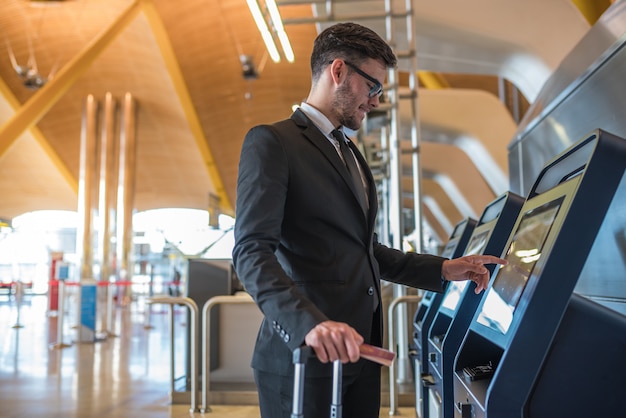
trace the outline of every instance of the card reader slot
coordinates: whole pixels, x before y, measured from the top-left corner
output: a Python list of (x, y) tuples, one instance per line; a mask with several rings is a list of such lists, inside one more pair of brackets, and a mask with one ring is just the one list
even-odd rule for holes
[(488, 363), (480, 365), (470, 366), (463, 368), (463, 375), (467, 380), (474, 381), (489, 378), (494, 374), (495, 368), (492, 362), (490, 360)]

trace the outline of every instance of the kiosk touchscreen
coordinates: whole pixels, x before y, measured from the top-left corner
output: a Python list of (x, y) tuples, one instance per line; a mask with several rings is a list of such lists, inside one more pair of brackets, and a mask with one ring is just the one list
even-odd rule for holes
[[(477, 306), (485, 292), (475, 293), (476, 283), (464, 281), (449, 283), (439, 308), (436, 312), (428, 333), (428, 374), (422, 376), (423, 385), (428, 389), (429, 418), (453, 418), (454, 412), (453, 377), (455, 356), (476, 310)], [(482, 254), (494, 255), (500, 257), (525, 199), (516, 194), (509, 192), (502, 195), (486, 206), (473, 232), (463, 255)], [(496, 265), (487, 265), (491, 275)]]
[(544, 166), (527, 197), (505, 246), (508, 264), (497, 268), (488, 291), (479, 304), (455, 359), (453, 380), (455, 417), (605, 417), (623, 414), (622, 398), (626, 390), (626, 317), (572, 292), (589, 257), (588, 255), (609, 212), (622, 210), (626, 196), (626, 140), (597, 129)]
[[(416, 411), (418, 416), (423, 417), (428, 417), (428, 405), (422, 401), (427, 393), (421, 382), (421, 375), (428, 374), (426, 357), (427, 349), (427, 330), (429, 329), (435, 314), (443, 298), (443, 293), (427, 291), (424, 295), (414, 314), (413, 325), (414, 355), (416, 395)], [(466, 218), (458, 223), (455, 227), (446, 245), (441, 253), (441, 256), (450, 259), (461, 256), (468, 242), (476, 223), (476, 219)]]

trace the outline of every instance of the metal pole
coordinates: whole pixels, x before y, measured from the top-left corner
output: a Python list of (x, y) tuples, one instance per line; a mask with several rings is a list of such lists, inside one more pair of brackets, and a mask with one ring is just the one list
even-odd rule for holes
[[(402, 173), (402, 154), (400, 132), (399, 97), (399, 76), (397, 67), (388, 70), (388, 83), (390, 87), (388, 91), (391, 105), (390, 112), (390, 131), (389, 150), (390, 184), (391, 190), (389, 215), (390, 219), (391, 245), (397, 249), (402, 249), (404, 235)], [(406, 307), (402, 306), (397, 324), (398, 330), (398, 338), (401, 340), (397, 352), (396, 364), (398, 364), (398, 371), (400, 380), (407, 381), (409, 367), (408, 358), (408, 336), (401, 330), (406, 329), (408, 316)], [(385, 0), (385, 9), (386, 13), (385, 26), (387, 41), (395, 50), (396, 46), (395, 34), (396, 26), (392, 15), (393, 5), (391, 0)], [(406, 286), (394, 284), (392, 289), (394, 298), (400, 298), (408, 295)]]
[(117, 337), (114, 331), (113, 308), (114, 308), (113, 303), (113, 298), (116, 291), (116, 286), (114, 282), (109, 281), (107, 288), (107, 303), (106, 301), (107, 309), (106, 313), (107, 317), (107, 335), (111, 337)]
[(152, 305), (148, 304), (144, 307), (144, 329), (151, 329), (153, 328), (151, 324)]
[(333, 383), (332, 402), (330, 410), (330, 416), (333, 418), (342, 418), (342, 364), (340, 359), (338, 359), (333, 361)]
[[(409, 302), (419, 302), (422, 297), (417, 295), (405, 295), (407, 296), (402, 296), (395, 299), (391, 302), (388, 308), (388, 324), (389, 350), (394, 351), (395, 342), (394, 321), (395, 308), (400, 305)], [(389, 415), (399, 415), (397, 408), (396, 380), (395, 373), (396, 363), (394, 362), (389, 368), (389, 391), (390, 397), (389, 402), (390, 404)]]
[(16, 329), (24, 327), (20, 322), (20, 314), (23, 296), (24, 291), (22, 282), (18, 280), (14, 282), (14, 296), (16, 303), (16, 323), (12, 328)]
[(411, 122), (412, 173), (413, 177), (414, 235), (416, 238), (414, 244), (415, 252), (422, 253), (423, 240), (421, 198), (421, 167), (420, 163), (421, 143), (419, 119), (418, 96), (418, 69), (416, 43), (414, 28), (415, 27), (413, 6), (411, 0), (406, 0), (406, 7), (407, 13), (406, 20), (409, 61), (409, 76), (410, 98), (412, 115)]
[(65, 285), (63, 280), (60, 280), (58, 286), (59, 286), (58, 293), (57, 334), (57, 342), (49, 347), (53, 349), (57, 349), (66, 348), (71, 345), (63, 343), (63, 329), (64, 325), (65, 305)]
[[(170, 339), (170, 393), (173, 394), (175, 390), (175, 383), (174, 385), (175, 377), (175, 346), (174, 339), (175, 335), (174, 322), (174, 305), (170, 303), (168, 314), (170, 333), (171, 338)], [(148, 306), (152, 306), (150, 303)]]
[(191, 360), (191, 398), (190, 413), (198, 412), (197, 392), (198, 380), (197, 347), (198, 335), (197, 324), (199, 313), (197, 305), (191, 298), (185, 297), (178, 297), (162, 296), (147, 299), (147, 304), (167, 304), (171, 306), (170, 315), (171, 313), (171, 320), (170, 324), (172, 328), (171, 337), (171, 347), (172, 377), (171, 379), (173, 388), (174, 337), (173, 330), (173, 305), (180, 304), (187, 306), (191, 312), (191, 321), (190, 328), (191, 336), (190, 340)]
[(298, 391), (294, 393), (293, 404), (294, 405), (293, 409), (292, 418), (303, 418), (303, 408), (304, 376), (304, 362), (295, 364), (294, 377), (294, 382), (297, 382)]

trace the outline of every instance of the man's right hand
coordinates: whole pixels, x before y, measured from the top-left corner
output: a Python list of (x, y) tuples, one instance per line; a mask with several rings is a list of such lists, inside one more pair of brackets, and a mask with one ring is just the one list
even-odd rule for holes
[(317, 324), (305, 337), (305, 344), (313, 348), (318, 359), (324, 363), (340, 359), (342, 363), (355, 362), (359, 360), (360, 356), (359, 346), (364, 342), (363, 337), (353, 328), (345, 323), (328, 320)]

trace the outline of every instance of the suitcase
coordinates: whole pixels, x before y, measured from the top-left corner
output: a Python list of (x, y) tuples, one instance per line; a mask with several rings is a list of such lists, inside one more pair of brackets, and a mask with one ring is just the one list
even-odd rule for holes
[[(307, 346), (297, 348), (293, 353), (294, 377), (293, 405), (291, 418), (303, 418), (303, 405), (304, 387), (305, 365), (308, 358), (315, 356), (313, 349)], [(330, 418), (342, 418), (342, 404), (341, 400), (342, 384), (342, 364), (340, 359), (333, 362), (333, 377), (332, 400), (330, 408)]]

